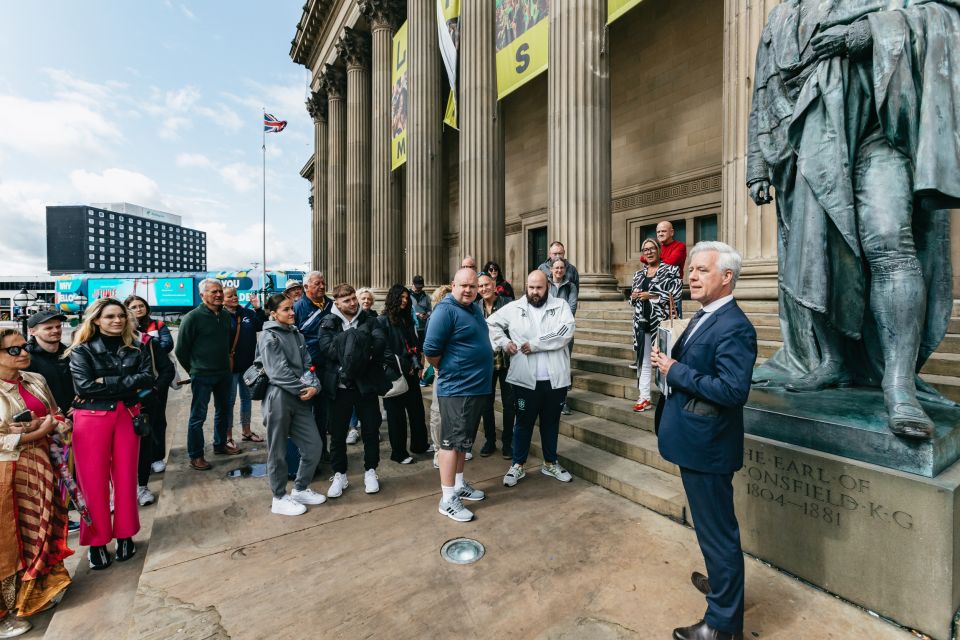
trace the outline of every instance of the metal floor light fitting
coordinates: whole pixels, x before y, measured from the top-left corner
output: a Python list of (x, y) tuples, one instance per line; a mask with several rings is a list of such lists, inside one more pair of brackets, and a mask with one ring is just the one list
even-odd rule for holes
[(484, 546), (478, 541), (467, 538), (456, 538), (448, 541), (442, 546), (440, 552), (442, 557), (450, 563), (464, 565), (474, 563), (483, 557), (485, 550)]

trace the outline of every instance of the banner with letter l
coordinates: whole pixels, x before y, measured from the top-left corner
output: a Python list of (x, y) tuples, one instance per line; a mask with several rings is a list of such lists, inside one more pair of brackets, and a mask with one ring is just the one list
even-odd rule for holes
[(406, 144), (409, 103), (408, 77), (407, 70), (407, 23), (405, 22), (394, 35), (393, 42), (392, 66), (391, 127), (391, 169), (395, 170), (406, 162)]

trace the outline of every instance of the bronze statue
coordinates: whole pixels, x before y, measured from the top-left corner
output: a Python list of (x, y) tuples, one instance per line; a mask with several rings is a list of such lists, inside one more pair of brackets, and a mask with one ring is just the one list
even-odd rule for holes
[(754, 381), (801, 392), (854, 384), (882, 387), (891, 430), (902, 437), (931, 438), (934, 426), (917, 399), (949, 403), (916, 374), (946, 334), (952, 303), (948, 210), (960, 205), (960, 0), (786, 0), (771, 11), (759, 45), (749, 132), (747, 185), (756, 204), (771, 202), (774, 187), (778, 216), (780, 314), (784, 347), (754, 372)]

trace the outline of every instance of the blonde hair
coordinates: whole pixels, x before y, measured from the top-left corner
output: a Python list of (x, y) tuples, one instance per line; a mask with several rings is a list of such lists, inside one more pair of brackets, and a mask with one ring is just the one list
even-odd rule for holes
[(437, 287), (434, 292), (432, 296), (432, 303), (435, 307), (446, 295), (452, 292), (452, 288), (449, 284), (445, 284)]
[(228, 291), (232, 291), (238, 294), (239, 294), (238, 288), (233, 286), (226, 286), (228, 287), (223, 287), (224, 296), (225, 295), (226, 295)]
[(376, 303), (376, 297), (370, 288), (364, 287), (357, 290), (356, 294), (358, 298), (364, 294), (369, 294), (373, 299)]
[(131, 314), (121, 301), (114, 298), (106, 297), (95, 300), (86, 310), (82, 323), (74, 333), (72, 344), (64, 353), (63, 357), (68, 357), (73, 350), (78, 346), (89, 342), (99, 334), (99, 328), (93, 321), (99, 320), (105, 308), (109, 306), (117, 306), (122, 309), (126, 317), (127, 322), (121, 334), (123, 344), (128, 347), (135, 347), (136, 324)]

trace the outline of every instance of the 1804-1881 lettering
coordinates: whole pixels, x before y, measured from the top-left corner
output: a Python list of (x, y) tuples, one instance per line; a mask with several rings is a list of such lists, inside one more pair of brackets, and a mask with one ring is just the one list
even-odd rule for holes
[(830, 526), (840, 527), (849, 518), (858, 514), (880, 523), (891, 524), (905, 530), (912, 530), (914, 526), (913, 516), (907, 512), (886, 507), (870, 495), (870, 481), (845, 474), (836, 474), (825, 468), (800, 462), (785, 456), (747, 448), (744, 472), (747, 477), (746, 489), (749, 496), (786, 508), (798, 509), (806, 516)]

